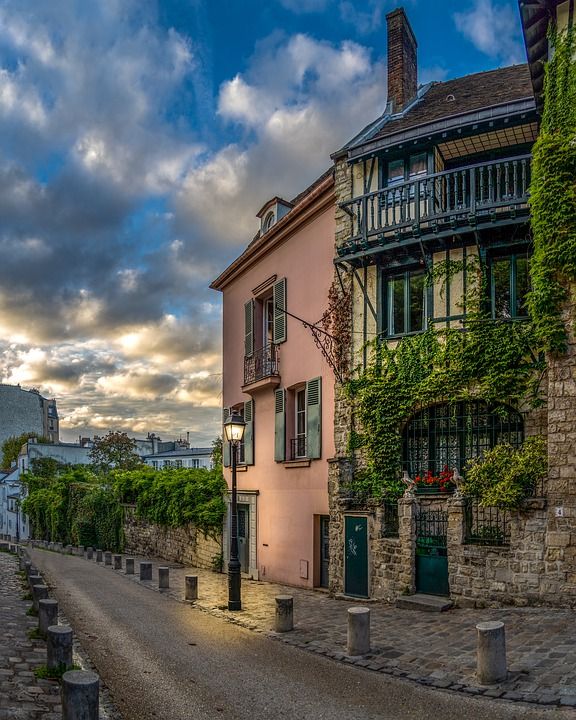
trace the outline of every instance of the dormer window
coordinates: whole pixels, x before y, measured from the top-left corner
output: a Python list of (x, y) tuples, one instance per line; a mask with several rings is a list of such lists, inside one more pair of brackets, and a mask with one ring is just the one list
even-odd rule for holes
[(262, 230), (264, 233), (266, 232), (271, 228), (275, 221), (275, 216), (273, 211), (270, 211), (265, 217), (263, 222), (262, 225)]
[(292, 209), (293, 204), (286, 201), (278, 197), (275, 197), (266, 203), (257, 215), (261, 222), (260, 231), (261, 234), (265, 234)]

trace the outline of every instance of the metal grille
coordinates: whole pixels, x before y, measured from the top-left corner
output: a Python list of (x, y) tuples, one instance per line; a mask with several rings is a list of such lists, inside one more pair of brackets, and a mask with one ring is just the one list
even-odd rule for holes
[(465, 542), (470, 544), (489, 545), (508, 545), (510, 538), (509, 513), (505, 510), (494, 507), (482, 507), (477, 499), (468, 497), (465, 508)]
[(438, 547), (445, 548), (447, 543), (446, 538), (447, 538), (448, 516), (446, 511), (440, 510), (421, 510), (415, 519), (416, 531), (416, 542), (419, 547)]
[(271, 376), (278, 375), (279, 371), (278, 350), (276, 345), (270, 344), (256, 351), (250, 356), (244, 358), (244, 384), (246, 385)]
[(416, 413), (406, 425), (403, 436), (403, 465), (410, 477), (423, 476), (428, 470), (437, 476), (444, 468), (457, 469), (462, 473), (469, 460), (483, 455), (485, 451), (499, 444), (506, 443), (518, 448), (523, 442), (523, 423), (521, 415), (513, 409), (505, 405), (491, 406), (479, 400), (449, 404), (441, 404), (427, 407)]
[(383, 524), (382, 533), (384, 537), (399, 537), (399, 526), (398, 501), (385, 501), (382, 506), (383, 512), (382, 522)]
[(306, 435), (300, 435), (295, 438), (290, 440), (290, 459), (293, 460), (301, 458), (305, 458), (307, 456), (307, 452)]

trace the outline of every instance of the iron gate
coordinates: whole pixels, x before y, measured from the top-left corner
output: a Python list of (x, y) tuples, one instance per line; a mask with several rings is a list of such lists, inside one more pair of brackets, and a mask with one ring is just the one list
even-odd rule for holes
[(447, 534), (448, 516), (447, 511), (426, 509), (419, 512), (416, 518), (416, 592), (438, 595), (449, 595), (447, 545)]

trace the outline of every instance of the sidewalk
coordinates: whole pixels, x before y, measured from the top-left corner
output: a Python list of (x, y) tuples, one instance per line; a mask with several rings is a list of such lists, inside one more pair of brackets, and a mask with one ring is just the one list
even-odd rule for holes
[[(347, 609), (358, 602), (330, 598), (327, 594), (273, 583), (242, 580), (242, 612), (230, 613), (227, 609), (227, 575), (191, 568), (156, 559), (135, 557), (135, 576), (125, 576), (126, 581), (139, 583), (152, 591), (168, 594), (176, 600), (184, 601), (184, 575), (198, 575), (199, 599), (193, 604), (196, 608), (275, 639), (334, 659), (435, 687), (508, 700), (576, 708), (576, 614), (569, 610), (534, 608), (511, 608), (478, 610), (460, 609), (440, 614), (403, 610), (376, 603), (370, 603), (372, 652), (361, 658), (346, 657)], [(509, 678), (502, 684), (488, 688), (479, 686), (475, 681), (476, 645), (476, 622), (496, 619), (505, 621)], [(275, 597), (278, 593), (294, 596), (294, 631), (283, 634), (274, 633)], [(153, 580), (140, 583), (138, 575), (140, 560), (153, 561)], [(158, 590), (157, 566), (170, 567), (170, 590)]]

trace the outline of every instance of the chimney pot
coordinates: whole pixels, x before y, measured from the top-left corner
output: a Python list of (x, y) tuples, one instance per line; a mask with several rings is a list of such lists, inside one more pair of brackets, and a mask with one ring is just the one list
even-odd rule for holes
[(400, 7), (386, 15), (388, 42), (387, 58), (388, 84), (388, 105), (393, 113), (399, 112), (405, 108), (408, 103), (414, 99), (417, 93), (418, 82), (417, 75), (417, 44), (414, 34), (403, 7)]

